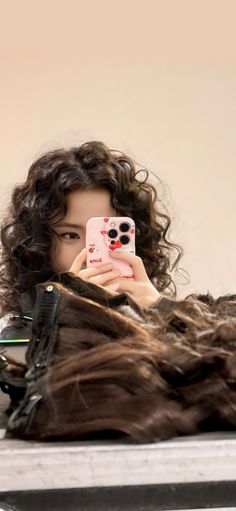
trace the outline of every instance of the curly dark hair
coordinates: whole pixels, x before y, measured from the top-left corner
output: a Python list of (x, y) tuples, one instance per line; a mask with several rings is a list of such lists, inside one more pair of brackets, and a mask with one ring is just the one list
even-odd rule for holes
[[(41, 156), (30, 166), (27, 179), (24, 183), (16, 185), (12, 193), (8, 214), (1, 227), (1, 237), (2, 249), (0, 265), (0, 296), (2, 313), (12, 312), (22, 314), (21, 294), (33, 292), (36, 283), (44, 281), (54, 274), (50, 265), (50, 250), (54, 233), (52, 226), (55, 221), (63, 218), (67, 212), (67, 196), (72, 191), (90, 189), (105, 189), (110, 192), (112, 204), (118, 214), (132, 217), (136, 225), (136, 235), (137, 253), (143, 260), (148, 276), (157, 289), (161, 292), (165, 290), (169, 294), (176, 296), (176, 286), (168, 270), (173, 270), (183, 253), (182, 247), (167, 240), (166, 236), (171, 222), (170, 217), (165, 211), (154, 186), (147, 181), (149, 174), (146, 169), (138, 168), (138, 164), (122, 152), (109, 149), (103, 142), (91, 141), (68, 149), (61, 148), (49, 151)], [(172, 264), (172, 253), (177, 252)]]

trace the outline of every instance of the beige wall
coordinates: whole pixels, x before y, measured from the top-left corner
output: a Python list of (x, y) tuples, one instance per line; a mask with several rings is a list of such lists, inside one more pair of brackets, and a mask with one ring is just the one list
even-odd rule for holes
[(69, 145), (92, 139), (103, 140), (112, 147), (123, 150), (158, 174), (168, 186), (167, 199), (169, 210), (174, 216), (172, 239), (185, 247), (185, 254), (181, 265), (190, 273), (191, 281), (187, 286), (178, 285), (179, 296), (195, 291), (211, 291), (216, 294), (236, 291), (235, 257), (236, 247), (235, 225), (236, 157), (235, 141), (236, 133), (236, 70), (235, 1), (197, 0), (128, 0), (91, 2), (50, 0), (37, 3), (24, 1), (6, 6), (2, 8), (0, 52), (1, 93), (0, 97), (1, 155), (1, 212), (14, 183), (23, 179), (30, 163), (40, 152), (59, 145)]

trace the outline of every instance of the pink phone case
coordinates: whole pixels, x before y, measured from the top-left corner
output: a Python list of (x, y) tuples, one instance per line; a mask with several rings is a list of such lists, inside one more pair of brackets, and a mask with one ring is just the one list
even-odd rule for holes
[(131, 266), (124, 261), (116, 259), (112, 259), (109, 254), (111, 251), (121, 252), (127, 252), (131, 254), (135, 254), (135, 224), (132, 218), (126, 217), (93, 217), (88, 220), (86, 227), (86, 239), (87, 261), (87, 267), (95, 267), (104, 263), (111, 262), (113, 265), (114, 269), (118, 268), (121, 272), (121, 276), (128, 278), (133, 278), (133, 272)]

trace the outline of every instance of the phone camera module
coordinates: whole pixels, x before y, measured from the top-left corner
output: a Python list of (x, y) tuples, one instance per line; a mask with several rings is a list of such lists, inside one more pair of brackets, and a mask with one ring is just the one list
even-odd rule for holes
[(119, 228), (121, 232), (128, 232), (130, 228), (130, 224), (126, 222), (124, 222), (120, 224)]
[(129, 236), (125, 235), (122, 235), (120, 238), (120, 243), (121, 241), (122, 245), (126, 245), (128, 244), (130, 240)]
[(115, 229), (110, 229), (108, 232), (109, 239), (110, 238), (116, 238), (118, 234), (117, 230)]

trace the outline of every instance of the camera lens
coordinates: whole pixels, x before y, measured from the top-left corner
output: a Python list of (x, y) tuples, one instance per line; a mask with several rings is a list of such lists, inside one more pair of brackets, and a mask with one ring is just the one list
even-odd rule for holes
[(120, 242), (124, 245), (128, 244), (130, 240), (129, 236), (125, 235), (122, 235), (120, 238)]
[(108, 232), (108, 236), (111, 238), (116, 238), (118, 234), (117, 230), (115, 229), (110, 229)]
[(119, 227), (121, 232), (125, 232), (129, 231), (130, 227), (130, 224), (126, 222), (122, 223), (121, 223)]

